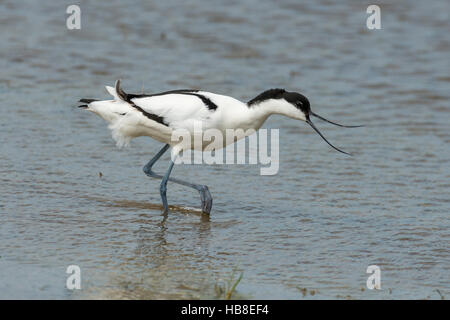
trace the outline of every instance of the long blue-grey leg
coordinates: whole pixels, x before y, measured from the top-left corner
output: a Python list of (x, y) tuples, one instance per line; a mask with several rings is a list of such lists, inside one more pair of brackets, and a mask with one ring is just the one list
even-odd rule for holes
[[(179, 179), (169, 177), (170, 173), (168, 173), (166, 184), (168, 180), (169, 181), (189, 187), (197, 190), (200, 194), (202, 205), (202, 211), (209, 214), (211, 210), (212, 206), (212, 198), (208, 188), (206, 185), (202, 185), (190, 183)], [(152, 171), (152, 167), (161, 156), (167, 151), (170, 146), (167, 144), (144, 166), (143, 170), (146, 175), (153, 178), (164, 178), (164, 177)], [(171, 171), (173, 167), (173, 162), (171, 162), (170, 170)], [(163, 204), (164, 206), (164, 199)], [(166, 202), (167, 205), (167, 199)], [(166, 211), (166, 205), (165, 208)]]
[(143, 170), (146, 175), (151, 176), (152, 176), (152, 167), (161, 156), (167, 151), (170, 146), (171, 145), (167, 144), (144, 166)]
[(166, 194), (167, 188), (167, 182), (169, 179), (170, 174), (174, 165), (174, 163), (171, 159), (169, 167), (162, 179), (160, 186), (160, 193), (162, 200), (165, 214), (166, 213), (168, 212), (168, 206)]

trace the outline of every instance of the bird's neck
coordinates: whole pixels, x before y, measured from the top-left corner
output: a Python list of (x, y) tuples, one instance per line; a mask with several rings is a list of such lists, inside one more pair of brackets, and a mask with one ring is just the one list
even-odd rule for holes
[(253, 104), (248, 107), (248, 117), (250, 122), (254, 124), (254, 128), (255, 130), (259, 129), (269, 116), (276, 114), (283, 115), (292, 118), (297, 119), (299, 115), (297, 110), (290, 104), (283, 100), (270, 99), (261, 102), (257, 104)]

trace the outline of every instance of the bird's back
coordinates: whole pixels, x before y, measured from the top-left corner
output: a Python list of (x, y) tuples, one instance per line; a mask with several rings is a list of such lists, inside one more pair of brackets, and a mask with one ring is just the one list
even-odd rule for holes
[[(202, 131), (213, 128), (223, 131), (233, 127), (230, 119), (234, 119), (238, 115), (244, 113), (247, 108), (246, 104), (234, 98), (205, 91), (184, 89), (152, 94), (126, 94), (120, 87), (120, 82), (116, 82), (116, 87), (105, 87), (115, 100), (93, 101), (89, 98), (88, 110), (97, 113), (110, 123), (109, 127), (112, 131), (113, 137), (119, 145), (127, 144), (132, 138), (140, 136), (149, 136), (159, 141), (173, 145), (172, 134), (175, 130), (182, 129), (193, 134), (198, 130)], [(81, 99), (87, 101), (88, 99)]]
[(145, 96), (136, 97), (131, 99), (132, 102), (146, 111), (161, 116), (170, 128), (177, 129), (186, 129), (190, 131), (194, 122), (201, 122), (203, 129), (224, 127), (224, 118), (228, 115), (241, 111), (246, 108), (245, 104), (238, 100), (231, 97), (217, 94), (205, 91), (179, 91)]

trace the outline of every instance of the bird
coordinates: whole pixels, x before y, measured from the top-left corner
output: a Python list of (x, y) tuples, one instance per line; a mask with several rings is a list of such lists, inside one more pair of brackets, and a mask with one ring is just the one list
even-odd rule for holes
[[(106, 90), (114, 98), (110, 100), (87, 99), (85, 98), (78, 100), (84, 104), (78, 107), (93, 112), (108, 122), (112, 135), (118, 147), (128, 145), (131, 139), (142, 136), (147, 136), (164, 144), (162, 148), (143, 168), (144, 173), (151, 178), (161, 179), (160, 188), (160, 194), (163, 206), (163, 213), (168, 213), (167, 188), (168, 181), (195, 189), (200, 193), (202, 212), (209, 215), (212, 207), (212, 199), (208, 186), (189, 182), (176, 178), (170, 177), (174, 164), (174, 160), (184, 150), (194, 146), (187, 147), (176, 140), (172, 142), (172, 134), (177, 130), (187, 130), (193, 132), (194, 123), (200, 123), (202, 130), (217, 129), (223, 132), (229, 129), (258, 130), (269, 116), (276, 114), (305, 122), (329, 145), (334, 149), (347, 155), (352, 155), (331, 144), (311, 121), (311, 116), (337, 126), (349, 128), (363, 127), (361, 125), (353, 126), (344, 125), (333, 122), (315, 113), (311, 109), (309, 99), (300, 93), (287, 91), (279, 88), (266, 90), (246, 103), (232, 97), (195, 89), (182, 89), (150, 94), (135, 94), (125, 93), (121, 87), (121, 81), (117, 80), (114, 87), (106, 86)], [(164, 175), (158, 174), (152, 170), (153, 166), (170, 147), (171, 149), (171, 160), (168, 168)], [(202, 144), (199, 148), (204, 152), (206, 144)], [(228, 144), (236, 141), (224, 142), (223, 148)]]

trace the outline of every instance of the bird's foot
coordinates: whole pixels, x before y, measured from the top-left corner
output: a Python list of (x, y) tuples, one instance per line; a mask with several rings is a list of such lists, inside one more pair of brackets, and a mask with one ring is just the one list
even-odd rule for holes
[(202, 212), (207, 214), (211, 214), (210, 213), (212, 206), (212, 198), (208, 188), (206, 185), (204, 185), (199, 188), (199, 189), (202, 205)]

